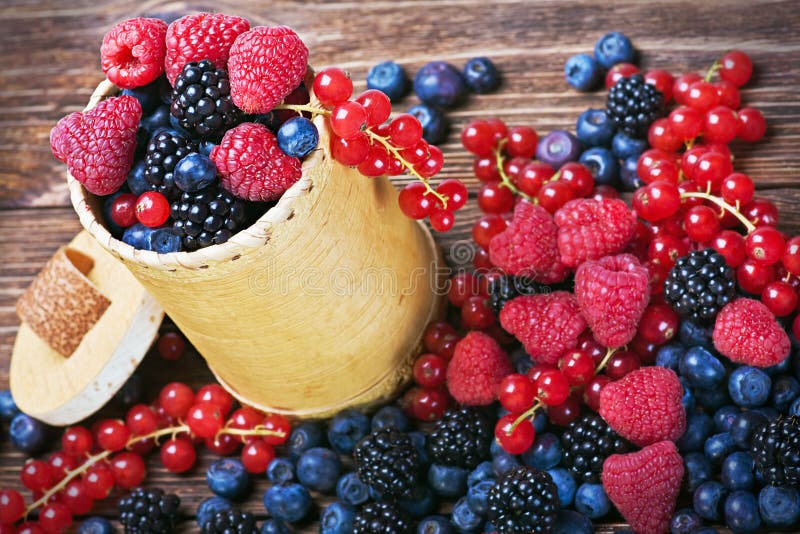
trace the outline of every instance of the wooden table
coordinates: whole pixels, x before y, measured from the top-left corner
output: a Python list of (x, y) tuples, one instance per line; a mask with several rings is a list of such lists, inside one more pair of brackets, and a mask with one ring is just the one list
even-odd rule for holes
[[(800, 68), (799, 3), (793, 1), (615, 2), (614, 9), (603, 9), (599, 1), (562, 1), (406, 0), (371, 2), (328, 2), (219, 0), (200, 2), (63, 0), (5, 0), (0, 8), (0, 44), (4, 61), (0, 73), (0, 360), (0, 389), (7, 386), (8, 361), (18, 324), (13, 304), (50, 255), (81, 228), (69, 205), (63, 165), (51, 156), (47, 134), (60, 116), (81, 109), (101, 77), (98, 49), (103, 34), (116, 22), (136, 15), (174, 17), (196, 10), (219, 10), (247, 17), (254, 25), (280, 23), (295, 27), (311, 51), (310, 62), (316, 66), (335, 64), (351, 70), (357, 91), (364, 88), (367, 68), (381, 60), (395, 59), (411, 72), (434, 58), (461, 65), (471, 56), (490, 55), (504, 75), (503, 88), (494, 94), (471, 98), (465, 106), (449, 113), (454, 129), (443, 147), (447, 163), (441, 176), (465, 179), (474, 193), (478, 185), (470, 170), (472, 158), (459, 146), (458, 130), (472, 118), (497, 116), (513, 124), (531, 125), (541, 133), (557, 128), (573, 129), (578, 114), (588, 107), (603, 107), (605, 93), (579, 94), (563, 82), (563, 62), (572, 54), (591, 51), (596, 39), (605, 31), (622, 30), (630, 36), (641, 53), (641, 66), (678, 72), (703, 71), (721, 54), (734, 47), (748, 51), (756, 66), (756, 75), (743, 93), (743, 101), (762, 110), (769, 123), (768, 139), (754, 146), (735, 145), (736, 168), (751, 175), (757, 182), (759, 194), (776, 202), (781, 212), (782, 230), (800, 231), (800, 199), (798, 142), (800, 138)], [(147, 483), (180, 493), (187, 515), (209, 494), (202, 477), (212, 458), (204, 455), (195, 470), (185, 476), (168, 476), (152, 457)], [(199, 357), (190, 353), (180, 364), (164, 364), (151, 356), (143, 371), (148, 380), (144, 399), (152, 399), (164, 381), (183, 380), (197, 385), (212, 379)], [(18, 473), (25, 457), (11, 450), (6, 438), (0, 438), (0, 487), (18, 487)], [(452, 245), (468, 238), (478, 211), (474, 201), (459, 216), (454, 230), (438, 239), (449, 258)], [(261, 480), (245, 508), (263, 514), (260, 495), (267, 483)], [(412, 96), (395, 109), (409, 108), (415, 101)], [(106, 504), (97, 510), (110, 516), (115, 510)]]

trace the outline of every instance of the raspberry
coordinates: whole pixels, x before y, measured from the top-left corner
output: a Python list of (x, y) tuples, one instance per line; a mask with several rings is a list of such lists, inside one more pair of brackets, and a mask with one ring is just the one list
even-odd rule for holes
[(719, 352), (735, 362), (758, 367), (767, 367), (779, 364), (789, 355), (791, 346), (789, 338), (770, 310), (762, 302), (752, 299), (740, 298), (726, 305), (717, 316), (713, 333), (713, 344)]
[(166, 49), (165, 40), (167, 25), (162, 20), (151, 18), (134, 18), (119, 23), (105, 34), (101, 47), (102, 69), (112, 83), (122, 88), (134, 88), (151, 83), (164, 72), (164, 61)]
[(507, 355), (494, 339), (490, 336), (481, 332), (474, 331), (469, 333), (457, 343), (454, 355), (448, 366), (447, 373), (447, 382), (450, 393), (459, 403), (467, 405), (489, 405), (496, 399), (496, 390), (503, 377), (513, 372), (513, 368)]
[(676, 504), (684, 471), (683, 461), (673, 442), (663, 441), (646, 447), (636, 452), (612, 455), (604, 462), (602, 476), (603, 487), (611, 500), (635, 532), (642, 534), (660, 534), (669, 530), (669, 523)]
[(255, 201), (265, 201), (276, 200), (292, 185), (300, 179), (302, 173), (300, 160), (286, 155), (280, 149), (274, 134), (265, 126), (255, 123), (243, 123), (226, 132), (219, 145), (215, 146), (210, 155), (211, 159), (216, 163), (222, 186), (239, 198)]
[(686, 425), (686, 413), (681, 401), (683, 394), (683, 387), (674, 371), (662, 367), (652, 366), (632, 371), (619, 380), (607, 384), (600, 393), (599, 413), (618, 434), (639, 446), (644, 446), (664, 440), (676, 440), (684, 433)]
[(166, 35), (166, 53), (165, 64), (166, 74), (170, 84), (174, 84), (175, 80), (187, 62), (209, 60), (219, 69), (225, 69), (231, 47), (237, 37), (250, 29), (249, 22), (243, 18), (216, 13), (199, 13), (194, 15), (185, 16), (176, 20), (169, 25)]
[(599, 259), (604, 256), (622, 252), (634, 236), (636, 227), (636, 217), (623, 200), (605, 198), (600, 200), (592, 199), (576, 199), (568, 202), (555, 213), (555, 222), (558, 227), (558, 247), (562, 263), (569, 267), (577, 267), (582, 261)]
[(248, 113), (267, 113), (278, 104), (300, 84), (304, 77), (307, 69), (308, 49), (296, 33), (288, 27), (256, 27), (238, 37), (231, 48), (228, 66), (233, 101), (238, 107)]
[(596, 261), (586, 261), (577, 269), (575, 277), (575, 296), (583, 315), (593, 332), (595, 339), (603, 345), (609, 347), (620, 347), (631, 341), (636, 334), (639, 321), (649, 301), (649, 277), (647, 269), (643, 267), (635, 256), (628, 254), (622, 254), (615, 256), (608, 256)]
[(563, 291), (558, 291), (550, 294), (519, 297), (507, 302), (500, 314), (500, 320), (502, 327), (522, 342), (526, 351), (536, 363), (554, 365), (564, 351), (576, 347), (578, 338), (587, 325), (580, 313), (579, 307), (573, 294)]
[(117, 191), (124, 182), (132, 165), (137, 142), (136, 134), (142, 111), (139, 101), (130, 95), (106, 99), (90, 111), (73, 113), (61, 119), (51, 131), (50, 136), (51, 149), (56, 158), (68, 165), (69, 173), (90, 192), (97, 195), (108, 195)]
[(566, 276), (566, 270), (560, 261), (557, 243), (558, 230), (550, 214), (544, 208), (522, 200), (516, 205), (512, 222), (505, 230), (491, 239), (489, 249), (491, 262), (509, 274), (523, 276), (542, 283), (551, 283), (560, 281)]

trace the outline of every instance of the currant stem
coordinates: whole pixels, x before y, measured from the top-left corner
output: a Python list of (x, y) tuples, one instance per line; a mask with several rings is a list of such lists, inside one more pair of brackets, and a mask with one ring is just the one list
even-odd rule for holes
[(536, 203), (536, 200), (525, 193), (521, 192), (512, 182), (506, 173), (504, 169), (502, 153), (502, 149), (505, 144), (505, 140), (501, 140), (495, 148), (494, 151), (496, 166), (501, 177), (501, 185), (507, 188), (515, 194), (521, 196), (527, 200)]
[(320, 115), (329, 116), (331, 113), (331, 111), (326, 109), (308, 104), (303, 105), (299, 104), (280, 104), (272, 108), (278, 110), (287, 110), (294, 111), (301, 114), (303, 112), (309, 112), (313, 115)]
[(431, 194), (441, 202), (443, 209), (446, 209), (449, 198), (446, 196), (439, 193), (429, 185), (429, 180), (421, 176), (405, 158), (403, 158), (398, 149), (390, 144), (384, 137), (377, 134), (368, 129), (365, 132), (371, 140), (376, 141), (383, 145), (397, 160), (401, 162), (409, 174), (413, 176), (423, 183), (426, 189), (425, 195)]
[(719, 60), (715, 60), (715, 61), (708, 70), (706, 75), (703, 81), (710, 82), (714, 74), (719, 71), (722, 65), (721, 64)]
[(599, 374), (607, 366), (608, 362), (618, 349), (616, 348), (607, 348), (606, 354), (598, 365), (595, 370), (595, 375)]
[(48, 490), (36, 501), (27, 507), (24, 514), (24, 519), (27, 520), (27, 516), (33, 511), (39, 507), (47, 503), (51, 497), (59, 492), (63, 489), (75, 478), (84, 473), (95, 464), (105, 459), (112, 454), (112, 451), (104, 451), (90, 457), (79, 467), (67, 473), (65, 477), (57, 484)]
[(283, 432), (268, 429), (265, 427), (260, 425), (250, 429), (235, 429), (226, 427), (219, 431), (218, 435), (226, 434), (230, 435), (247, 437), (252, 436), (277, 436), (282, 438), (287, 435)]
[(168, 427), (160, 429), (145, 435), (131, 437), (126, 444), (126, 449), (130, 449), (134, 445), (139, 442), (146, 440), (153, 439), (157, 446), (159, 443), (159, 438), (168, 435), (175, 436), (180, 433), (190, 433), (190, 428), (186, 425), (177, 425), (179, 426)]
[(517, 418), (513, 423), (510, 429), (506, 433), (509, 437), (516, 429), (519, 424), (524, 420), (529, 418), (533, 416), (537, 410), (543, 406), (542, 402), (537, 400), (530, 408), (519, 416)]
[(681, 198), (698, 198), (710, 201), (719, 207), (729, 212), (737, 218), (744, 226), (747, 230), (748, 234), (756, 228), (754, 224), (750, 221), (733, 206), (724, 201), (724, 200), (709, 193), (697, 192), (686, 192), (681, 194)]

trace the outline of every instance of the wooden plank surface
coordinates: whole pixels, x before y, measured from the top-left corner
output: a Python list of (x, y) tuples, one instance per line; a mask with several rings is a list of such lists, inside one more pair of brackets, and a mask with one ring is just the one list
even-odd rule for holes
[[(8, 360), (18, 323), (13, 310), (14, 302), (51, 254), (80, 229), (68, 203), (62, 165), (51, 156), (48, 141), (49, 129), (62, 115), (82, 108), (101, 76), (98, 51), (101, 37), (116, 21), (140, 15), (175, 17), (191, 11), (214, 10), (245, 16), (255, 24), (282, 23), (296, 28), (309, 46), (313, 66), (335, 64), (350, 69), (358, 90), (363, 89), (367, 69), (384, 58), (399, 61), (411, 72), (434, 58), (459, 64), (476, 55), (489, 55), (503, 72), (503, 86), (497, 93), (471, 98), (466, 105), (448, 114), (454, 125), (450, 137), (442, 146), (447, 163), (441, 176), (465, 179), (474, 194), (478, 184), (470, 172), (471, 158), (460, 146), (457, 133), (463, 124), (476, 117), (498, 116), (513, 124), (533, 125), (540, 133), (557, 128), (572, 128), (581, 110), (604, 105), (604, 93), (579, 94), (563, 83), (563, 63), (572, 53), (590, 52), (595, 40), (607, 30), (626, 31), (640, 51), (643, 68), (704, 71), (718, 56), (734, 46), (749, 52), (756, 66), (756, 76), (743, 92), (743, 101), (762, 109), (769, 123), (768, 139), (754, 146), (733, 145), (738, 169), (754, 176), (761, 195), (774, 200), (780, 208), (783, 230), (800, 231), (800, 190), (797, 179), (800, 163), (796, 147), (800, 138), (800, 68), (799, 3), (792, 1), (623, 1), (604, 9), (595, 1), (557, 1), (408, 0), (367, 2), (329, 2), (220, 0), (202, 2), (62, 0), (5, 0), (0, 7), (0, 45), (5, 61), (0, 73), (0, 388), (6, 388)], [(189, 514), (209, 492), (201, 478), (211, 458), (204, 454), (196, 469), (182, 478), (166, 474), (152, 457), (148, 483), (179, 492)], [(182, 364), (166, 365), (155, 374), (153, 358), (144, 366), (149, 399), (165, 381), (179, 379), (198, 384), (211, 379), (200, 358), (191, 353)], [(450, 260), (454, 246), (464, 247), (478, 212), (473, 201), (459, 216), (455, 230), (438, 238)], [(6, 439), (0, 437), (0, 487), (16, 486), (23, 456), (11, 451)], [(263, 513), (259, 495), (266, 484), (262, 481), (244, 508)], [(411, 96), (394, 109), (402, 111), (417, 101)], [(113, 507), (103, 506), (103, 513), (113, 513)]]

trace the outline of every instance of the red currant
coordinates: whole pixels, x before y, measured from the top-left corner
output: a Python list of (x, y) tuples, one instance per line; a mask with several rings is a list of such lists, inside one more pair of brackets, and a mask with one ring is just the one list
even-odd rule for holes
[(514, 194), (510, 189), (498, 182), (490, 182), (482, 186), (478, 193), (478, 207), (485, 213), (495, 213), (500, 214), (510, 212), (514, 206)]
[(443, 385), (446, 378), (447, 364), (447, 360), (435, 354), (427, 353), (418, 357), (413, 366), (413, 374), (415, 382), (423, 387), (430, 388), (435, 388)]
[(265, 429), (273, 432), (273, 435), (267, 435), (263, 437), (263, 441), (270, 445), (279, 445), (284, 443), (288, 438), (291, 430), (289, 421), (283, 415), (277, 414), (268, 414), (264, 420), (263, 425)]
[(179, 360), (183, 355), (185, 350), (186, 344), (184, 337), (178, 332), (165, 332), (158, 337), (157, 348), (160, 356), (167, 360)]
[(449, 399), (446, 393), (440, 389), (428, 389), (415, 387), (410, 389), (404, 397), (404, 403), (410, 416), (421, 421), (435, 421), (440, 419), (448, 407), (449, 403)]
[(417, 173), (424, 178), (430, 178), (440, 172), (443, 167), (444, 161), (444, 157), (442, 152), (436, 145), (429, 145), (429, 156), (424, 162), (414, 165), (414, 168)]
[(405, 148), (413, 147), (419, 143), (422, 138), (422, 127), (418, 119), (414, 116), (407, 113), (399, 115), (392, 119), (389, 125), (390, 133), (390, 139), (395, 146)]
[(59, 502), (51, 502), (42, 507), (39, 513), (39, 524), (43, 531), (48, 534), (59, 534), (65, 531), (72, 523), (72, 514), (67, 506)]
[(456, 335), (456, 331), (454, 327), (445, 321), (436, 321), (429, 324), (423, 334), (423, 345), (426, 351), (438, 354), (441, 348), (441, 345), (447, 336)]
[(599, 403), (600, 393), (605, 385), (612, 381), (610, 378), (604, 375), (597, 375), (585, 386), (583, 393), (583, 400), (592, 410), (597, 411), (599, 408)]
[(242, 443), (238, 437), (230, 434), (218, 434), (215, 436), (205, 439), (205, 446), (212, 452), (220, 456), (230, 456), (238, 450)]
[(137, 196), (131, 193), (124, 193), (115, 198), (111, 206), (111, 218), (114, 223), (123, 228), (127, 228), (133, 225), (137, 222), (136, 211), (135, 207), (137, 203)]
[(115, 452), (124, 449), (130, 436), (130, 432), (124, 422), (119, 420), (105, 420), (100, 423), (97, 430), (96, 440), (99, 447), (105, 450)]
[(721, 79), (729, 82), (738, 87), (745, 85), (750, 78), (752, 73), (752, 63), (749, 57), (745, 53), (738, 50), (731, 50), (721, 57), (720, 64), (719, 75)]
[(158, 400), (159, 404), (167, 415), (176, 419), (184, 417), (194, 402), (194, 391), (187, 385), (180, 382), (172, 382), (162, 388)]
[(638, 333), (647, 341), (654, 344), (661, 345), (672, 339), (678, 333), (679, 318), (669, 305), (665, 304), (651, 304), (645, 310), (639, 322)]
[(704, 243), (709, 241), (717, 235), (720, 230), (720, 225), (719, 220), (714, 210), (707, 206), (699, 205), (691, 208), (684, 214), (684, 228), (689, 238), (699, 243)]
[(667, 71), (655, 69), (657, 70), (651, 70), (645, 73), (644, 78), (645, 83), (651, 84), (662, 93), (664, 104), (669, 103), (672, 99), (672, 94), (674, 82), (673, 76)]
[(132, 489), (140, 485), (144, 479), (146, 473), (145, 464), (141, 456), (131, 452), (121, 452), (111, 459), (111, 471), (115, 484), (123, 489)]
[(408, 184), (401, 190), (398, 201), (401, 210), (407, 216), (414, 219), (422, 219), (428, 216), (435, 206), (435, 197), (427, 192), (425, 185), (417, 181)]
[(544, 404), (550, 406), (558, 405), (564, 402), (569, 395), (570, 391), (569, 383), (564, 375), (557, 369), (546, 369), (541, 372), (536, 380), (536, 384), (537, 398)]
[(194, 464), (196, 460), (196, 451), (190, 440), (182, 437), (177, 437), (167, 441), (161, 446), (160, 453), (160, 458), (162, 463), (167, 470), (173, 473), (182, 473), (188, 471)]
[(534, 383), (527, 375), (519, 374), (510, 374), (503, 378), (498, 389), (498, 397), (500, 402), (503, 407), (510, 412), (523, 412), (532, 406), (535, 400), (536, 390)]
[(715, 151), (709, 151), (699, 157), (696, 164), (693, 169), (692, 178), (702, 189), (709, 189), (712, 191), (717, 191), (725, 177), (729, 176), (733, 171), (733, 167), (730, 158)]
[(585, 351), (576, 349), (565, 352), (559, 361), (559, 369), (567, 380), (571, 386), (580, 386), (584, 385), (590, 381), (594, 375), (595, 367), (595, 363), (591, 355)]
[(715, 85), (720, 99), (720, 105), (725, 106), (731, 109), (735, 110), (739, 109), (741, 101), (740, 92), (738, 88), (733, 84), (725, 80), (721, 80), (713, 84)]
[(521, 454), (529, 449), (533, 444), (535, 437), (535, 430), (530, 420), (524, 419), (514, 428), (513, 426), (518, 416), (517, 414), (507, 414), (499, 419), (496, 424), (494, 432), (496, 440), (503, 449), (510, 454)]
[(450, 211), (456, 211), (460, 209), (467, 203), (468, 193), (466, 186), (459, 179), (445, 179), (436, 187), (436, 192), (448, 198), (446, 208)]
[(648, 259), (653, 262), (661, 265), (670, 270), (677, 260), (677, 259), (688, 254), (688, 247), (684, 241), (671, 235), (660, 235), (654, 238), (650, 243), (648, 247)]
[(9, 490), (0, 490), (0, 524), (13, 524), (21, 518), (25, 510), (25, 501), (21, 494), (17, 491), (8, 489)]
[(560, 180), (546, 182), (539, 191), (536, 197), (540, 205), (551, 214), (555, 213), (569, 201), (574, 199), (576, 195), (569, 185)]
[(696, 73), (688, 73), (680, 76), (676, 79), (673, 85), (672, 90), (673, 97), (679, 105), (688, 105), (688, 95), (690, 88), (694, 83), (702, 80), (703, 78)]
[(94, 504), (94, 500), (89, 494), (84, 484), (81, 480), (73, 480), (65, 487), (60, 496), (61, 502), (66, 505), (73, 514), (78, 515), (87, 515), (92, 509)]
[(233, 404), (233, 398), (223, 387), (218, 384), (209, 384), (200, 388), (195, 396), (194, 403), (208, 402), (219, 407), (224, 418), (231, 411)]
[(349, 166), (356, 166), (362, 163), (368, 157), (370, 150), (370, 141), (366, 134), (362, 133), (348, 139), (341, 138), (337, 136), (332, 136), (330, 145), (332, 154), (335, 160), (344, 165)]
[(261, 440), (257, 440), (245, 445), (241, 453), (241, 460), (243, 465), (248, 472), (252, 474), (263, 474), (269, 465), (275, 457), (275, 453), (273, 447)]
[(464, 327), (473, 330), (483, 330), (493, 325), (496, 319), (495, 315), (486, 298), (481, 296), (475, 296), (467, 299), (461, 309), (461, 319)]
[(348, 100), (352, 94), (353, 89), (353, 85), (348, 75), (344, 70), (334, 67), (327, 67), (319, 71), (316, 75), (313, 82), (313, 92), (322, 105), (326, 107), (332, 107), (342, 103)]
[(703, 122), (703, 115), (695, 109), (687, 106), (682, 106), (673, 110), (669, 115), (668, 119), (673, 133), (685, 141), (693, 139), (701, 134)]
[(506, 160), (503, 165), (503, 169), (506, 175), (510, 178), (512, 182), (516, 182), (521, 175), (523, 170), (531, 161), (527, 158), (516, 157)]
[(330, 117), (330, 125), (333, 133), (342, 138), (348, 139), (362, 132), (366, 127), (368, 118), (367, 111), (364, 106), (355, 101), (346, 101), (335, 106), (332, 111)]
[(652, 147), (669, 152), (673, 152), (679, 149), (683, 143), (683, 137), (673, 130), (671, 121), (667, 118), (661, 118), (652, 123), (648, 131), (648, 142)]
[(621, 351), (614, 354), (609, 360), (605, 369), (605, 375), (612, 380), (617, 380), (640, 367), (640, 361), (637, 355), (631, 351)]
[(571, 395), (565, 401), (558, 405), (547, 407), (547, 413), (549, 421), (554, 424), (560, 426), (566, 426), (579, 417), (581, 412), (581, 407), (579, 399)]
[(726, 202), (735, 206), (738, 204), (742, 206), (747, 204), (752, 200), (755, 189), (752, 179), (748, 176), (742, 173), (733, 173), (724, 179), (721, 185), (720, 192), (722, 197)]
[(41, 460), (28, 460), (23, 467), (20, 476), (21, 481), (24, 486), (34, 492), (41, 492), (51, 487), (54, 482), (54, 475), (48, 463)]
[(757, 142), (765, 135), (767, 126), (764, 118), (760, 111), (754, 108), (746, 107), (738, 111), (738, 137), (747, 142)]
[(560, 174), (559, 181), (566, 184), (573, 192), (576, 198), (583, 198), (590, 195), (594, 186), (594, 178), (590, 170), (580, 163), (568, 162), (563, 165), (559, 170)]
[(777, 230), (770, 226), (764, 226), (754, 229), (747, 237), (745, 243), (748, 257), (763, 265), (772, 265), (778, 262), (781, 258), (783, 254), (785, 243), (783, 235)]
[(494, 157), (485, 157), (483, 158), (476, 158), (473, 162), (473, 171), (475, 175), (480, 181), (484, 182), (501, 181), (501, 176)]
[(200, 402), (192, 406), (189, 410), (186, 417), (186, 423), (194, 435), (203, 438), (211, 437), (217, 434), (221, 429), (224, 422), (224, 415), (220, 407), (209, 402)]
[(93, 440), (92, 433), (86, 428), (82, 426), (74, 426), (65, 430), (61, 440), (61, 445), (64, 452), (69, 455), (75, 458), (82, 458), (91, 452), (93, 445)]
[(531, 161), (522, 167), (514, 181), (518, 189), (529, 196), (536, 196), (544, 183), (551, 179), (555, 173), (555, 169), (550, 165), (536, 161)]
[(508, 129), (507, 140), (504, 149), (507, 154), (512, 157), (532, 158), (535, 155), (538, 141), (538, 137), (537, 133), (533, 128), (525, 126), (515, 126)]
[(93, 499), (98, 500), (105, 499), (109, 494), (113, 488), (114, 484), (114, 477), (111, 469), (108, 464), (103, 463), (99, 463), (94, 465), (87, 471), (82, 480), (87, 494)]
[(747, 293), (754, 295), (760, 295), (769, 283), (775, 280), (776, 276), (774, 267), (771, 265), (766, 265), (755, 260), (751, 259), (746, 259), (737, 269), (736, 279), (741, 289)]
[(768, 200), (761, 198), (754, 198), (750, 203), (744, 206), (741, 210), (742, 214), (757, 227), (764, 226), (776, 226), (778, 222), (778, 211), (776, 206)]
[[(233, 429), (246, 430), (251, 430), (264, 422), (264, 414), (250, 407), (242, 407), (233, 412), (228, 422), (228, 427)], [(241, 436), (239, 439), (244, 443), (252, 442), (257, 440), (262, 441), (256, 436)]]
[(461, 140), (462, 144), (466, 150), (480, 157), (486, 157), (491, 156), (497, 142), (496, 131), (490, 123), (478, 120), (470, 123), (465, 126), (461, 133)]
[(424, 139), (412, 147), (400, 149), (400, 155), (408, 164), (415, 165), (424, 162), (430, 156), (430, 146)]
[[(11, 530), (7, 534), (45, 534), (45, 531), (40, 527), (38, 523), (26, 522), (20, 524), (18, 530), (11, 525)], [(0, 525), (2, 528), (5, 525)], [(4, 531), (3, 534), (6, 534)]]
[(686, 96), (686, 101), (687, 105), (703, 113), (718, 105), (719, 101), (719, 96), (715, 86), (709, 82), (703, 81), (697, 81), (691, 85)]
[(782, 263), (788, 272), (794, 275), (800, 274), (800, 236), (795, 236), (787, 241), (784, 250), (782, 258)]
[(717, 106), (707, 112), (705, 116), (703, 130), (703, 137), (706, 142), (725, 144), (729, 143), (737, 136), (739, 125), (737, 114), (729, 108), (724, 106)]
[(677, 213), (680, 208), (681, 204), (680, 194), (676, 185), (665, 181), (656, 181), (638, 189), (634, 194), (632, 205), (637, 214), (643, 219), (647, 221), (653, 222), (665, 219)]
[(158, 227), (165, 223), (169, 217), (170, 213), (170, 206), (168, 201), (164, 195), (156, 191), (148, 191), (140, 195), (137, 200), (135, 207), (136, 217), (141, 224), (148, 227)]
[(475, 242), (482, 248), (488, 250), (491, 239), (496, 235), (504, 231), (507, 227), (507, 223), (504, 218), (497, 214), (488, 214), (477, 220), (473, 226), (472, 235)]
[(787, 282), (781, 281), (774, 281), (767, 285), (762, 292), (761, 297), (762, 302), (768, 307), (773, 314), (779, 317), (787, 316), (796, 309), (798, 301), (798, 294), (794, 287)]
[(615, 65), (606, 73), (605, 82), (606, 89), (611, 89), (620, 79), (629, 77), (640, 72), (639, 68), (637, 66), (630, 63), (620, 63)]
[(364, 176), (369, 177), (376, 177), (388, 174), (390, 157), (392, 157), (383, 145), (377, 143), (370, 146), (367, 156), (357, 167), (358, 171)]
[(722, 230), (712, 241), (711, 246), (724, 257), (727, 264), (734, 268), (738, 267), (746, 260), (746, 250), (744, 237), (740, 234), (731, 230)]
[(391, 113), (391, 103), (389, 97), (384, 93), (378, 90), (372, 89), (368, 89), (356, 98), (356, 102), (362, 105), (367, 112), (367, 126), (371, 127), (379, 125), (385, 122), (389, 117)]

